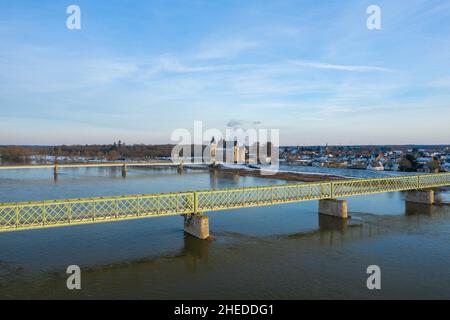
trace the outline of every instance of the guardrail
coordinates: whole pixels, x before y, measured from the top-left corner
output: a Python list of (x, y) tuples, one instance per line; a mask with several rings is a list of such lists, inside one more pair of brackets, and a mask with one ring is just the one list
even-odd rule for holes
[(192, 162), (186, 161), (188, 162), (110, 162), (88, 163), (68, 163), (46, 164), (19, 165), (1, 165), (0, 170), (10, 170), (33, 169), (45, 169), (64, 168), (85, 168), (108, 167), (152, 167), (152, 166), (156, 167), (188, 165), (201, 165), (199, 164), (207, 165), (212, 164), (207, 162)]
[(196, 214), (207, 211), (212, 211), (279, 204), (312, 200), (317, 200), (368, 194), (419, 189), (450, 185), (450, 173), (405, 176), (375, 179), (359, 179), (328, 182), (290, 184), (269, 186), (236, 188), (173, 193), (121, 196), (45, 201), (10, 203), (0, 203), (0, 232), (27, 229), (101, 222), (108, 221), (181, 214)]

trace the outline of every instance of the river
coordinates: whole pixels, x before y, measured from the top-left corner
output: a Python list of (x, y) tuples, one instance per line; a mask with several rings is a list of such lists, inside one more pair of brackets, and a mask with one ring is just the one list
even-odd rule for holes
[[(184, 234), (182, 217), (177, 216), (5, 233), (0, 233), (0, 298), (35, 299), (123, 298), (138, 299), (311, 299), (360, 298), (367, 299), (390, 298), (450, 298), (450, 206), (446, 204), (431, 206), (405, 204), (403, 192), (348, 198), (351, 220), (345, 222), (317, 215), (317, 201), (209, 213), (211, 234), (216, 238), (212, 241), (198, 240)], [(121, 169), (107, 168), (81, 168), (77, 169), (61, 169), (57, 181), (53, 180), (53, 170), (41, 169), (0, 171), (0, 202), (54, 199), (249, 186), (287, 183), (279, 180), (245, 177), (199, 170), (189, 170), (181, 176), (172, 168), (154, 169), (130, 168), (126, 178), (121, 177)], [(70, 291), (66, 288), (66, 267), (73, 264), (80, 265), (82, 272), (82, 289)], [(366, 286), (367, 267), (374, 264), (381, 267), (382, 290), (368, 290)], [(450, 202), (449, 192), (440, 195), (443, 202)]]

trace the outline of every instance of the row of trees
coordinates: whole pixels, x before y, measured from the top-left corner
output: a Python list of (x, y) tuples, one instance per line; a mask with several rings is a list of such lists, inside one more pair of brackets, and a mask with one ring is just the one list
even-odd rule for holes
[(6, 146), (4, 147), (0, 147), (0, 156), (2, 161), (9, 162), (16, 162), (20, 163), (22, 162), (26, 162), (32, 154), (32, 150), (29, 148), (17, 146)]
[[(135, 145), (126, 145), (120, 141), (107, 145), (73, 145), (69, 146), (65, 145), (59, 146), (0, 146), (0, 158), (2, 162), (19, 163), (28, 162), (32, 156), (45, 156), (64, 157), (75, 160), (81, 158), (88, 159), (105, 159), (111, 161), (125, 159), (143, 160), (155, 158), (170, 157), (174, 145), (170, 144), (160, 145), (145, 145), (141, 144)], [(415, 172), (421, 167), (414, 153), (404, 155), (399, 162), (399, 171)], [(433, 158), (426, 166), (432, 171), (438, 171), (441, 165), (439, 159)]]
[[(72, 145), (50, 146), (0, 146), (0, 161), (8, 163), (18, 163), (29, 162), (32, 156), (39, 157), (51, 156), (54, 157), (63, 157), (73, 161), (82, 160), (107, 160), (111, 161), (127, 159), (137, 160), (141, 160), (170, 157), (173, 149), (176, 146), (172, 144), (154, 145), (146, 145), (142, 144), (128, 145), (119, 141), (112, 144), (102, 145)], [(194, 146), (190, 145), (191, 156), (194, 156)], [(182, 151), (179, 156), (183, 156)], [(202, 146), (204, 149), (206, 146)]]
[[(417, 161), (417, 159), (415, 155), (411, 154), (407, 154), (400, 160), (399, 165), (399, 170), (401, 171), (410, 172), (414, 172), (418, 170), (421, 166)], [(429, 169), (431, 172), (435, 172), (439, 171), (441, 163), (440, 162), (437, 158), (433, 157), (431, 161), (429, 161), (426, 165)]]
[(71, 159), (77, 159), (81, 158), (88, 159), (97, 159), (118, 160), (123, 158), (132, 159), (145, 159), (161, 157), (170, 157), (173, 146), (169, 144), (163, 145), (126, 145), (119, 141), (119, 142), (107, 145), (82, 145), (42, 146), (0, 146), (0, 157), (3, 162), (18, 162), (16, 163), (28, 162), (32, 156), (44, 156), (63, 157)]

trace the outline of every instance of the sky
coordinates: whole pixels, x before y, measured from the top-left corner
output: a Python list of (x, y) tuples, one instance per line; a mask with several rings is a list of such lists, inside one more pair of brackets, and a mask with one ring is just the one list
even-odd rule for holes
[[(343, 1), (295, 0), (264, 1), (248, 0), (147, 0), (73, 0), (69, 1), (49, 0), (0, 0), (0, 144), (38, 144), (42, 145), (110, 143), (120, 140), (128, 144), (141, 143), (150, 144), (169, 143), (173, 131), (182, 127), (192, 131), (195, 121), (202, 121), (204, 129), (215, 128), (224, 131), (227, 126), (245, 128), (278, 129), (281, 145), (426, 144), (450, 144), (450, 1), (398, 0)], [(71, 30), (66, 27), (67, 7), (73, 4), (79, 6), (81, 13), (81, 30)], [(381, 30), (368, 30), (366, 22), (369, 16), (366, 11), (371, 4), (381, 8)]]

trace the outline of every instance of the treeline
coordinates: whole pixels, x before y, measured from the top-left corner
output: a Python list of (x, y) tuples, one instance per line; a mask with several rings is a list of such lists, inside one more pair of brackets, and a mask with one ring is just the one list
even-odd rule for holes
[(141, 144), (135, 145), (126, 145), (120, 142), (107, 145), (77, 145), (45, 146), (0, 146), (0, 157), (3, 162), (27, 162), (33, 157), (47, 156), (60, 157), (71, 159), (100, 160), (104, 159), (110, 161), (124, 159), (131, 159), (140, 160), (166, 157), (170, 157), (174, 145), (170, 144), (158, 145), (145, 145)]
[(109, 160), (130, 159), (140, 159), (140, 160), (153, 158), (166, 157), (170, 157), (172, 149), (175, 146), (170, 144), (160, 145), (145, 145), (141, 144), (137, 145), (126, 145), (120, 142), (109, 145), (76, 145), (68, 146), (64, 145), (59, 147), (53, 147), (52, 150), (48, 150), (47, 152), (52, 152), (52, 155), (71, 157), (82, 157), (88, 159), (105, 159)]
[[(424, 165), (419, 164), (415, 155), (411, 154), (407, 154), (401, 158), (399, 162), (399, 169), (400, 171), (411, 172), (415, 172), (419, 170), (420, 169), (424, 169)], [(431, 172), (439, 172), (441, 164), (441, 163), (438, 158), (434, 157), (432, 157), (430, 161), (425, 165), (429, 170)]]
[(2, 161), (9, 162), (26, 162), (30, 157), (33, 153), (33, 149), (19, 146), (0, 146), (0, 158)]

